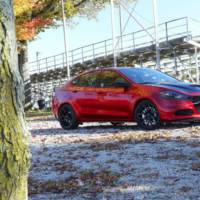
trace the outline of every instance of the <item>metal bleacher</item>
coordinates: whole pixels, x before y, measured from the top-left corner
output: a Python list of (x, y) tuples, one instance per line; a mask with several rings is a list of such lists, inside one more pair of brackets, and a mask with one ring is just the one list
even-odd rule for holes
[[(161, 71), (168, 73), (180, 79), (194, 82), (197, 80), (196, 75), (196, 68), (197, 60), (199, 63), (199, 53), (197, 58), (196, 55), (194, 46), (190, 44), (185, 40), (189, 38), (196, 41), (200, 40), (197, 28), (196, 27), (200, 26), (197, 21), (185, 17), (168, 21), (159, 25), (160, 44), (161, 64)], [(67, 81), (67, 69), (65, 53), (60, 54), (45, 58), (29, 63), (31, 86), (32, 103), (34, 104), (39, 98), (44, 97), (48, 103), (51, 99), (53, 88), (59, 86)], [(118, 56), (117, 60), (118, 66), (126, 66), (143, 67), (143, 66), (155, 68), (156, 63), (155, 42), (144, 30), (140, 30), (122, 36), (117, 38), (118, 41), (117, 46)], [(112, 39), (109, 39), (71, 50), (69, 53), (68, 61), (70, 66), (72, 77), (86, 70), (99, 67), (112, 67), (113, 58)], [(154, 35), (154, 27), (150, 27), (145, 30)]]

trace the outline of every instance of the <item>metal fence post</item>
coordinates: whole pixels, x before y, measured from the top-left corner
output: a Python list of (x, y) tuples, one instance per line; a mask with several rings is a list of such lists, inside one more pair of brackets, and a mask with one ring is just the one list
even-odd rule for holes
[(168, 38), (169, 40), (168, 35), (168, 22), (165, 23), (165, 28), (166, 38), (167, 44), (168, 42)]
[(198, 51), (196, 46), (195, 49), (195, 55), (196, 69), (196, 80), (199, 85), (200, 82), (200, 77), (199, 66), (198, 55)]
[(121, 37), (121, 51), (123, 51), (123, 36), (119, 36)]
[(56, 59), (54, 55), (54, 69), (56, 69)]
[(83, 46), (81, 49), (82, 59), (82, 64), (84, 61), (84, 55)]
[(61, 68), (64, 68), (65, 64), (65, 54), (63, 52), (62, 56), (63, 54), (63, 67)]
[(105, 56), (107, 56), (107, 41), (105, 39), (104, 44), (105, 52)]
[(178, 75), (178, 71), (177, 66), (178, 68), (177, 61), (177, 56), (175, 48), (173, 52), (174, 58), (174, 68), (176, 75), (177, 77)]
[(71, 52), (72, 62), (72, 67), (74, 64), (74, 55), (73, 51), (74, 53), (73, 49)]
[(133, 45), (134, 51), (136, 47), (135, 40), (135, 34), (134, 33), (132, 34), (133, 38), (132, 36), (133, 41)]
[(38, 71), (40, 75), (40, 70), (41, 72), (40, 67), (40, 60), (38, 60)]
[(93, 56), (93, 60), (95, 60), (95, 48), (93, 43), (92, 45)]
[(189, 35), (189, 26), (188, 17), (186, 17), (186, 26), (187, 38)]
[(45, 59), (46, 69), (48, 73), (48, 58)]

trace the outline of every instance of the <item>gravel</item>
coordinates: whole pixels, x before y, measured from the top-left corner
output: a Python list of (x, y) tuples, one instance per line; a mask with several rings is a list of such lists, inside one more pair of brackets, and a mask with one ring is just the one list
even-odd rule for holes
[(101, 124), (97, 123), (90, 123), (82, 125), (77, 130), (68, 131), (62, 130), (58, 122), (51, 116), (43, 117), (28, 117), (26, 122), (31, 133), (31, 138), (30, 147), (32, 155), (29, 179), (29, 199), (32, 200), (80, 200), (84, 199), (93, 200), (149, 200), (153, 199), (166, 200), (200, 200), (200, 124), (175, 124), (166, 126), (161, 129), (153, 131), (142, 131), (134, 124), (126, 124), (120, 127), (114, 127), (108, 123)]

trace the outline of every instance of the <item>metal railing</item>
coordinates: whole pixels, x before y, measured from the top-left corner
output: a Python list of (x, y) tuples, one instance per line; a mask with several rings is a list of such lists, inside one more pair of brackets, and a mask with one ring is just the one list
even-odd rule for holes
[[(174, 66), (174, 59), (169, 57), (161, 60), (162, 71), (181, 80), (196, 83), (197, 78), (196, 73), (196, 64), (195, 60), (194, 55), (185, 54), (180, 56), (177, 59), (177, 68), (175, 71)], [(52, 97), (52, 93), (55, 87), (58, 87), (63, 84), (67, 82), (67, 77), (61, 79), (45, 81), (43, 82), (36, 82), (31, 84), (31, 101), (34, 106), (35, 103), (36, 105), (38, 100), (42, 97), (47, 103), (49, 107)], [(152, 68), (155, 66), (155, 62), (151, 61), (148, 62), (150, 63), (146, 63), (148, 67)], [(198, 61), (200, 65), (200, 52), (198, 55)]]
[[(102, 57), (106, 57), (112, 54), (113, 52), (112, 39), (109, 39), (102, 41), (85, 46), (71, 50), (69, 53), (68, 61), (70, 66), (72, 66), (78, 63), (83, 63), (90, 60), (92, 61), (98, 58)], [(123, 35), (122, 37), (117, 37), (117, 44), (116, 48), (118, 51), (118, 53), (129, 51), (133, 51), (143, 47), (146, 47), (155, 44), (155, 42), (143, 29), (138, 31)], [(188, 17), (184, 17), (174, 20), (168, 21), (159, 25), (160, 42), (168, 41), (174, 39), (190, 35), (188, 21)], [(60, 54), (48, 57), (29, 63), (30, 67), (30, 75), (37, 73), (46, 72), (60, 68), (66, 67), (66, 61), (65, 53)], [(154, 35), (154, 28), (153, 26), (146, 29), (151, 35)]]

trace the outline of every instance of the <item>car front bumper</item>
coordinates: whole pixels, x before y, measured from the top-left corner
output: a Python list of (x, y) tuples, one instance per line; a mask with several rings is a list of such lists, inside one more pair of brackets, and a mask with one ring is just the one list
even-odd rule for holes
[(158, 106), (158, 108), (160, 115), (160, 119), (163, 121), (170, 121), (187, 120), (195, 120), (200, 119), (200, 103), (195, 104), (197, 103), (191, 101), (181, 100), (172, 100), (160, 99), (157, 108)]

